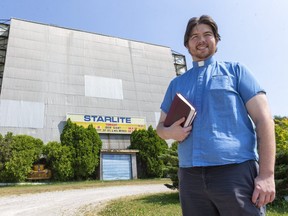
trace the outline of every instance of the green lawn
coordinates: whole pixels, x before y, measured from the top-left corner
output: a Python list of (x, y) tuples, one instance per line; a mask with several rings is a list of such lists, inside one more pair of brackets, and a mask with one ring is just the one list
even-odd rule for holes
[[(95, 208), (92, 206), (84, 206), (81, 210), (81, 215), (90, 216), (94, 215), (107, 216), (157, 216), (181, 216), (181, 211), (177, 192), (172, 191), (169, 193), (164, 193), (141, 196), (134, 196), (118, 199), (109, 203), (102, 209)], [(39, 193), (43, 192), (65, 190), (89, 188), (105, 187), (110, 186), (121, 185), (164, 184), (170, 181), (169, 179), (153, 179), (149, 180), (142, 180), (120, 181), (91, 181), (77, 182), (55, 183), (50, 183), (43, 185), (24, 185), (4, 186), (0, 187), (0, 196), (17, 195), (29, 193)], [(288, 202), (275, 202), (267, 206), (267, 216), (288, 216)]]
[(0, 197), (2, 196), (15, 195), (19, 195), (29, 193), (38, 193), (54, 191), (61, 191), (75, 189), (93, 188), (102, 187), (114, 186), (127, 185), (132, 185), (155, 184), (164, 184), (170, 181), (168, 180), (170, 179), (161, 178), (163, 179), (145, 179), (129, 180), (107, 181), (101, 181), (97, 180), (73, 182), (47, 182), (43, 184), (40, 184), (28, 182), (23, 184), (19, 184), (4, 186), (0, 186)]
[(165, 216), (177, 216), (181, 215), (181, 209), (179, 204), (178, 193), (174, 192), (172, 193), (164, 193), (153, 195), (149, 195), (137, 197), (133, 197), (120, 199), (112, 202), (108, 205), (101, 211), (96, 215), (107, 216), (128, 216), (126, 215), (133, 216)]
[[(98, 211), (97, 215), (102, 216), (153, 216), (181, 216), (181, 211), (177, 192), (173, 192), (169, 193), (164, 193), (153, 195), (148, 195), (137, 197), (130, 197), (117, 200), (111, 202), (99, 212)], [(288, 202), (281, 202), (271, 205), (267, 205), (267, 216), (283, 216), (288, 215)], [(91, 209), (83, 215), (88, 216), (96, 215), (96, 210)]]

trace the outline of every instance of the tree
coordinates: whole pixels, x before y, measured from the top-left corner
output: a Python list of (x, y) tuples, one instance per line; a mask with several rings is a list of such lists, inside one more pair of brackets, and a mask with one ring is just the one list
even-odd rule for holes
[(284, 151), (288, 151), (288, 118), (286, 117), (281, 117), (277, 116), (274, 118), (275, 126), (275, 134), (276, 140), (277, 146), (276, 144), (277, 152)]
[(10, 132), (9, 132), (3, 137), (0, 133), (0, 172), (4, 170), (5, 164), (11, 157), (11, 151), (13, 139), (13, 134)]
[(275, 122), (275, 126), (276, 148), (276, 154), (275, 175), (275, 181), (276, 185), (277, 199), (283, 199), (285, 195), (286, 197), (288, 194), (288, 177), (287, 179), (288, 173), (288, 118), (286, 117), (275, 117), (274, 122)]
[(39, 159), (42, 152), (42, 149), (44, 145), (42, 140), (34, 138), (30, 136), (26, 135), (19, 135), (13, 136), (12, 133), (7, 133), (3, 140), (2, 136), (0, 143), (1, 157), (0, 180), (3, 182), (17, 182), (24, 181), (27, 177), (27, 175), (31, 169), (33, 162)]
[(162, 139), (157, 135), (156, 130), (154, 130), (152, 126), (149, 126), (148, 130), (136, 130), (132, 132), (131, 137), (131, 145), (127, 148), (132, 149), (138, 149), (139, 151), (137, 158), (137, 162), (138, 172), (139, 178), (143, 178), (162, 177), (163, 173), (163, 161), (158, 157), (164, 153), (168, 146), (165, 140)]
[(73, 124), (69, 118), (66, 124), (60, 137), (62, 146), (68, 146), (71, 152), (72, 156), (72, 165), (74, 172), (74, 180), (81, 180), (90, 178), (96, 171), (97, 166), (99, 165), (100, 151), (102, 147), (102, 142), (99, 135), (96, 130), (92, 125), (89, 125), (87, 129), (82, 126), (79, 126), (74, 123)]
[(47, 163), (47, 167), (51, 169), (52, 173), (52, 178), (55, 180), (60, 181), (64, 181), (73, 180), (74, 175), (74, 171), (72, 165), (72, 155), (69, 147), (64, 145), (61, 145), (61, 143), (55, 141), (53, 142), (49, 142), (45, 147), (44, 145), (43, 153), (46, 157)]
[(166, 150), (166, 152), (159, 157), (163, 160), (165, 166), (163, 168), (163, 172), (167, 174), (167, 175), (171, 180), (172, 181), (172, 185), (170, 184), (165, 184), (165, 186), (171, 189), (177, 189), (178, 191), (179, 186), (178, 173), (179, 163), (178, 156), (177, 147), (179, 143), (180, 142), (177, 141), (173, 142), (170, 148)]

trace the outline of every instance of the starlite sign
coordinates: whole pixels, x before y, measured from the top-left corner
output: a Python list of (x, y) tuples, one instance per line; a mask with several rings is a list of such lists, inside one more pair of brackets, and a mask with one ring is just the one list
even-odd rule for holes
[(95, 129), (96, 129), (98, 133), (103, 133), (124, 134), (130, 134), (135, 130), (146, 129), (146, 119), (144, 118), (129, 117), (119, 116), (94, 115), (75, 114), (67, 114), (66, 116), (66, 120), (70, 119), (73, 122), (84, 127), (88, 127), (91, 123)]

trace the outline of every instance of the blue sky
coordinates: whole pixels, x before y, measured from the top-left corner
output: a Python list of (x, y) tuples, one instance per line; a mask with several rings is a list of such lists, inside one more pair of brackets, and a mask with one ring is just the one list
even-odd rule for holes
[(51, 0), (47, 1), (31, 0), (0, 0), (0, 19), (16, 18), (86, 31), (128, 39), (167, 46), (176, 51), (185, 54), (189, 69), (191, 65), (191, 58), (183, 44), (183, 37), (188, 18), (205, 14), (211, 15), (218, 24), (220, 34), (222, 39), (218, 45), (217, 60), (238, 61), (248, 66), (257, 79), (267, 92), (272, 114), (279, 116), (288, 116), (288, 70), (285, 66), (287, 61), (288, 41), (288, 0), (282, 0), (197, 0), (147, 0), (143, 1), (135, 0)]

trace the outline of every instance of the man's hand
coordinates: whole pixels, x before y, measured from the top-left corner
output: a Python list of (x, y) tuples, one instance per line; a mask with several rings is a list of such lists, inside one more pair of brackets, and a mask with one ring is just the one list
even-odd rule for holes
[(259, 157), (259, 175), (255, 178), (254, 183), (255, 183), (254, 190), (252, 197), (252, 201), (258, 208), (271, 202), (275, 199), (275, 184), (274, 179), (275, 159), (276, 151), (275, 134), (274, 121), (270, 111), (267, 98), (265, 94), (260, 93), (253, 97), (246, 103), (246, 107), (250, 116), (254, 123), (257, 136), (257, 141)]
[(261, 178), (259, 175), (255, 180), (255, 184), (254, 191), (252, 197), (252, 201), (257, 207), (261, 207), (271, 202), (275, 199), (275, 187), (274, 176), (273, 176), (266, 178)]
[(192, 126), (191, 126), (184, 128), (180, 125), (185, 121), (185, 118), (184, 117), (180, 119), (173, 124), (169, 127), (164, 127), (164, 123), (166, 116), (166, 112), (165, 114), (162, 110), (159, 122), (156, 129), (158, 135), (163, 139), (173, 139), (177, 141), (181, 142), (187, 138), (187, 137), (190, 133), (192, 129)]
[(170, 126), (168, 130), (171, 136), (171, 138), (177, 141), (181, 142), (187, 138), (187, 137), (190, 133), (192, 129), (192, 126), (191, 126), (184, 128), (180, 125), (184, 122), (185, 122), (185, 118), (183, 117)]

